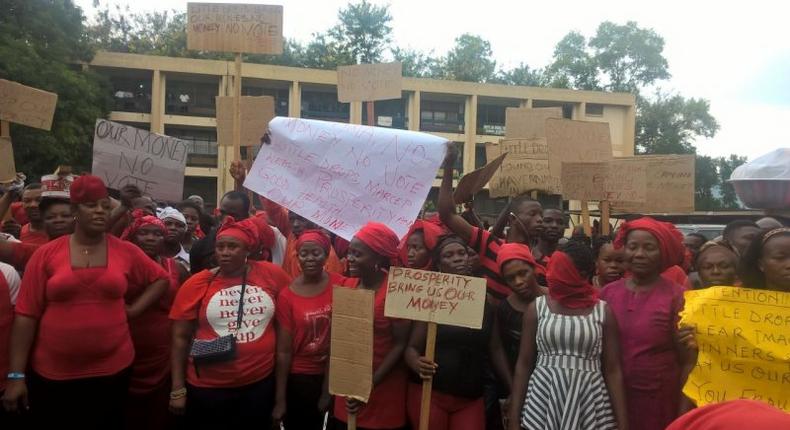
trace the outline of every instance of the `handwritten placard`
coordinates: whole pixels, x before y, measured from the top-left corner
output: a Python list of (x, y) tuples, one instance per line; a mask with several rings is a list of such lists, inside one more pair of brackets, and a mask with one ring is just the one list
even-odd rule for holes
[(477, 329), (481, 329), (486, 296), (486, 284), (484, 279), (459, 275), (398, 267), (392, 267), (389, 273), (385, 306), (385, 315), (389, 317), (408, 319)]
[(333, 290), (333, 303), (331, 324), (330, 349), (329, 392), (334, 395), (349, 397), (362, 401), (368, 401), (372, 388), (373, 358), (373, 330), (375, 293), (371, 290), (357, 289), (335, 286)]
[(701, 290), (686, 291), (681, 323), (695, 326), (699, 352), (697, 362), (683, 389), (684, 394), (693, 400), (698, 406), (738, 399), (756, 400), (765, 402), (790, 413), (790, 334), (787, 329), (790, 324), (790, 293), (735, 287), (713, 287)]
[(567, 199), (584, 200), (605, 200), (607, 196), (606, 189), (606, 184), (610, 171), (609, 163), (605, 162), (582, 163), (564, 162), (562, 164), (561, 183), (563, 198)]
[(4, 79), (0, 79), (0, 120), (6, 121), (50, 131), (58, 98), (57, 94), (41, 90)]
[(400, 99), (402, 88), (402, 65), (399, 61), (394, 63), (365, 64), (337, 67), (338, 95), (338, 100), (343, 103), (381, 100)]
[(506, 152), (480, 168), (475, 170), (461, 177), (455, 190), (453, 195), (454, 201), (458, 204), (469, 202), (477, 192), (483, 189), (496, 173), (507, 155)]
[(6, 137), (0, 137), (0, 183), (9, 182), (16, 178), (16, 173), (12, 143), (10, 138)]
[(627, 202), (644, 203), (647, 199), (647, 163), (637, 157), (626, 157), (622, 158), (615, 158), (608, 163), (609, 167), (605, 188), (606, 194), (605, 199), (612, 203), (623, 202)]
[(281, 54), (283, 49), (283, 7), (278, 5), (240, 4), (205, 3), (187, 3), (187, 49), (196, 50), (224, 52), (270, 54)]
[[(274, 98), (270, 96), (242, 96), (240, 101), (241, 129), (240, 146), (253, 146), (258, 145), (267, 128), (269, 122), (274, 116)], [(233, 146), (233, 127), (234, 97), (224, 96), (216, 96), (217, 126), (218, 146)]]
[(562, 119), (556, 119), (548, 118), (545, 123), (545, 130), (548, 149), (548, 156), (551, 175), (560, 179), (563, 162), (605, 162), (613, 159), (609, 123), (579, 121)]
[(512, 139), (505, 139), (498, 142), (486, 144), (486, 154), (488, 159), (494, 159), (504, 153), (509, 154), (503, 161), (501, 167), (489, 182), (489, 193), (491, 197), (500, 197), (515, 196), (533, 190), (538, 190), (557, 194), (561, 192), (560, 178), (552, 176), (549, 169), (548, 150), (545, 137), (538, 138)]
[(695, 175), (695, 157), (692, 153), (687, 155), (654, 155), (633, 157), (641, 160), (646, 166), (646, 198), (644, 203), (630, 203), (626, 202), (613, 204), (613, 210), (622, 213), (648, 213), (655, 212), (668, 213), (672, 212), (685, 213), (694, 211)]
[(516, 139), (525, 138), (530, 139), (546, 137), (545, 130), (545, 123), (548, 118), (556, 118), (558, 119), (563, 117), (562, 110), (560, 107), (546, 108), (516, 108), (510, 107), (506, 109), (505, 139)]
[(245, 181), (244, 186), (348, 240), (368, 221), (381, 222), (392, 228), (399, 237), (403, 237), (418, 214), (429, 191), (446, 150), (446, 139), (428, 134), (401, 130), (295, 118), (276, 117), (269, 124), (271, 144), (263, 146)]
[(176, 202), (183, 198), (184, 173), (187, 157), (187, 142), (171, 137), (154, 133), (111, 121), (100, 119), (96, 121), (93, 149), (93, 174), (101, 177), (109, 188), (119, 189), (128, 184), (135, 184), (145, 194), (159, 200)]

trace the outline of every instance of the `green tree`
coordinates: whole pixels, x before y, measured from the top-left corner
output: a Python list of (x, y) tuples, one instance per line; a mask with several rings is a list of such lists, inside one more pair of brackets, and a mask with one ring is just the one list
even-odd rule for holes
[(544, 84), (545, 78), (543, 70), (530, 68), (527, 64), (521, 63), (516, 67), (509, 70), (500, 70), (495, 78), (490, 82), (508, 85), (533, 86), (541, 86)]
[(720, 178), (718, 173), (716, 160), (708, 156), (697, 155), (695, 161), (695, 206), (696, 210), (714, 210), (721, 207), (721, 201), (716, 198), (713, 193), (715, 188), (720, 184)]
[(679, 95), (669, 95), (658, 91), (652, 100), (642, 98), (638, 99), (636, 126), (636, 141), (637, 151), (642, 154), (672, 154), (695, 153), (694, 140), (699, 137), (713, 138), (719, 128), (719, 124), (709, 111), (710, 105), (707, 100), (692, 98), (687, 99)]
[(444, 78), (453, 80), (477, 82), (485, 82), (489, 81), (493, 78), (496, 67), (496, 61), (494, 60), (490, 42), (479, 36), (465, 33), (455, 39), (455, 45), (448, 53), (444, 61)]
[(346, 8), (339, 10), (338, 15), (339, 23), (328, 32), (342, 51), (348, 52), (356, 63), (376, 63), (381, 62), (383, 53), (391, 41), (392, 28), (390, 24), (392, 20), (389, 10), (389, 5), (377, 6), (370, 3), (366, 0), (355, 4), (349, 3)]
[(747, 162), (747, 158), (745, 157), (732, 154), (728, 157), (720, 157), (716, 160), (718, 165), (719, 177), (719, 182), (721, 193), (721, 207), (727, 209), (736, 209), (740, 207), (739, 201), (733, 186), (728, 181), (734, 170), (739, 166)]
[(440, 69), (442, 66), (441, 61), (430, 54), (426, 54), (412, 49), (405, 49), (394, 47), (390, 50), (394, 60), (402, 63), (403, 70), (401, 75), (410, 77), (431, 78), (441, 76)]
[(107, 117), (111, 103), (109, 86), (106, 81), (96, 74), (79, 66), (78, 62), (89, 62), (93, 55), (86, 33), (82, 11), (69, 0), (0, 0), (0, 72), (0, 77), (45, 90), (58, 93), (58, 100), (51, 132), (12, 124), (11, 131), (17, 168), (32, 178), (51, 172), (60, 164), (71, 164), (76, 171), (88, 170), (90, 166), (93, 132), (96, 119)]
[(548, 86), (559, 88), (569, 88), (589, 90), (600, 90), (596, 60), (588, 51), (586, 38), (578, 32), (570, 32), (559, 41), (555, 47), (553, 60), (546, 70), (546, 79)]

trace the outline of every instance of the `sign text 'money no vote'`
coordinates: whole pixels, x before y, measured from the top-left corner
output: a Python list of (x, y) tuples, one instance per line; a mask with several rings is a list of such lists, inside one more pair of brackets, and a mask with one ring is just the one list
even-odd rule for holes
[(392, 267), (389, 273), (385, 306), (385, 316), (477, 329), (481, 329), (486, 295), (486, 284), (484, 279), (466, 276), (398, 267)]
[(94, 139), (92, 172), (103, 179), (109, 188), (119, 189), (128, 184), (136, 185), (146, 195), (165, 201), (180, 201), (183, 197), (184, 174), (187, 156), (187, 142), (171, 137), (154, 133), (111, 121), (100, 119), (96, 122)]
[(410, 131), (294, 118), (277, 117), (269, 123), (271, 143), (262, 147), (245, 181), (244, 186), (348, 240), (368, 221), (377, 221), (389, 226), (399, 237), (403, 237), (421, 209), (446, 151), (446, 140), (432, 135)]

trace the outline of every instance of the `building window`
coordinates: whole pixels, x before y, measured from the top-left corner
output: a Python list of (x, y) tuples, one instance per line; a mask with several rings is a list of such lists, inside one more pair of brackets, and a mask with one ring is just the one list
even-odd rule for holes
[(421, 103), (421, 118), (420, 131), (456, 133), (464, 133), (464, 103), (423, 100)]
[(218, 150), (216, 133), (214, 130), (191, 128), (180, 128), (167, 126), (165, 131), (168, 136), (174, 137), (186, 141), (188, 150), (187, 155), (187, 165), (197, 167), (217, 167), (217, 156)]
[(215, 103), (215, 99), (218, 94), (218, 83), (203, 83), (172, 80), (168, 80), (166, 84), (166, 114), (190, 116), (214, 117), (216, 112)]
[(478, 104), (477, 121), (477, 134), (484, 135), (491, 135), (504, 136), (505, 132), (505, 116), (506, 106)]
[(350, 116), (350, 103), (340, 103), (335, 92), (302, 91), (301, 118), (341, 122), (349, 122)]
[(286, 89), (279, 89), (265, 88), (253, 86), (242, 86), (242, 96), (271, 96), (275, 98), (275, 115), (280, 116), (288, 116), (289, 96), (289, 91)]
[(481, 168), (486, 165), (488, 161), (486, 153), (486, 143), (475, 143), (475, 169)]
[(151, 79), (133, 78), (111, 76), (109, 79), (111, 84), (114, 103), (113, 110), (117, 111), (141, 113), (151, 113)]
[(585, 110), (585, 115), (591, 117), (602, 117), (604, 113), (604, 105), (600, 104), (595, 104), (587, 103)]
[(533, 108), (559, 107), (563, 109), (562, 110), (563, 118), (568, 119), (573, 119), (573, 103), (567, 103), (551, 101), (533, 100)]
[(203, 197), (206, 212), (210, 214), (217, 204), (216, 200), (217, 192), (217, 178), (213, 177), (208, 177), (186, 176), (184, 180), (183, 196), (185, 198), (191, 195), (198, 195)]
[[(374, 102), (374, 113), (376, 120), (374, 124), (375, 126), (400, 129), (406, 129), (408, 125), (406, 119), (406, 105), (403, 99), (393, 99)], [(368, 125), (366, 103), (362, 103), (362, 124)]]

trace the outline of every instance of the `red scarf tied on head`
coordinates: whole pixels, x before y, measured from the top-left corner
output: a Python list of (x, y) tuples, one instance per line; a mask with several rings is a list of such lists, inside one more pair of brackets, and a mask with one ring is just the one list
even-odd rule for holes
[(642, 230), (646, 231), (654, 236), (658, 243), (661, 255), (661, 272), (665, 271), (673, 266), (679, 266), (683, 264), (685, 257), (686, 248), (683, 244), (683, 235), (673, 224), (656, 220), (650, 217), (643, 217), (638, 219), (626, 222), (620, 228), (614, 242), (614, 247), (618, 249), (624, 247), (629, 233), (636, 230)]
[(233, 237), (243, 242), (249, 251), (254, 251), (260, 246), (259, 235), (259, 230), (252, 219), (248, 219), (238, 222), (231, 216), (227, 216), (224, 222), (218, 231), (216, 238), (219, 239), (223, 237)]
[(82, 175), (75, 179), (70, 188), (70, 199), (72, 204), (81, 204), (98, 201), (109, 196), (107, 189), (102, 179), (97, 176), (91, 175)]
[(536, 261), (528, 246), (520, 243), (504, 243), (499, 249), (496, 261), (500, 271), (500, 277), (502, 274), (502, 266), (507, 262), (513, 260), (520, 260), (525, 262), (534, 267), (537, 265)]
[(315, 243), (321, 247), (324, 251), (326, 255), (329, 255), (330, 247), (331, 245), (329, 237), (323, 232), (321, 230), (311, 229), (312, 230), (307, 230), (302, 233), (297, 240), (296, 245), (297, 252), (301, 248), (303, 244), (307, 242), (311, 242)]
[(159, 228), (164, 236), (167, 234), (167, 229), (163, 222), (155, 216), (147, 215), (144, 211), (137, 209), (132, 212), (133, 219), (131, 223), (123, 232), (120, 239), (131, 241), (134, 237), (139, 229), (143, 227), (152, 225)]
[[(447, 233), (443, 225), (437, 216), (422, 220), (419, 219), (414, 222), (407, 233), (404, 237), (399, 246), (399, 253), (400, 263), (405, 266), (408, 260), (408, 253), (407, 240), (415, 233), (420, 231), (423, 235), (423, 239), (425, 247), (431, 253), (436, 246), (439, 238), (443, 235)], [(429, 270), (432, 265), (430, 260), (425, 267), (417, 269)]]
[(388, 227), (381, 223), (373, 222), (369, 222), (359, 230), (354, 236), (378, 254), (391, 260), (395, 260), (398, 255), (399, 240), (396, 234)]
[(549, 296), (566, 308), (575, 309), (591, 307), (598, 302), (597, 291), (589, 281), (582, 277), (572, 260), (568, 255), (560, 251), (554, 251), (547, 268), (546, 278), (548, 286)]

